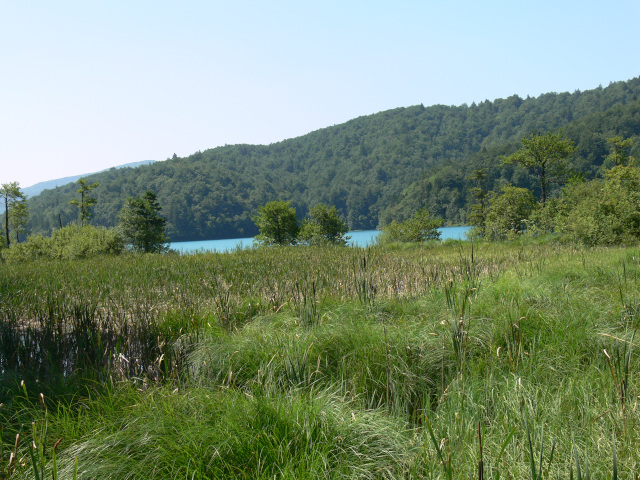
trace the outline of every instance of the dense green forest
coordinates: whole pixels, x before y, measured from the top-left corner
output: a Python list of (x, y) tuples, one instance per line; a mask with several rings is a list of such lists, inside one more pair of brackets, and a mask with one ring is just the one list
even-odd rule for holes
[[(565, 136), (576, 143), (576, 152), (571, 161), (572, 171), (587, 178), (597, 177), (609, 149), (606, 139), (615, 135), (627, 138), (640, 137), (640, 77), (582, 92), (545, 94), (535, 98), (512, 97), (468, 105), (400, 108), (362, 117), (299, 137), (268, 145), (233, 145), (211, 149), (182, 158), (176, 157), (134, 169), (115, 169), (89, 176), (88, 183), (100, 182), (92, 193), (97, 200), (92, 223), (99, 226), (115, 226), (125, 200), (151, 190), (155, 191), (167, 221), (167, 233), (172, 241), (254, 236), (258, 231), (252, 219), (259, 206), (274, 200), (290, 200), (300, 219), (318, 202), (335, 205), (351, 229), (369, 229), (404, 219), (425, 207), (434, 215), (443, 217), (449, 225), (467, 223), (474, 182), (467, 178), (477, 169), (486, 168), (485, 191), (498, 189), (507, 184), (528, 188), (539, 194), (536, 179), (523, 167), (501, 164), (501, 157), (516, 152), (524, 135), (562, 129)], [(47, 233), (77, 220), (77, 208), (69, 204), (78, 187), (71, 184), (43, 192), (29, 200), (31, 234)]]

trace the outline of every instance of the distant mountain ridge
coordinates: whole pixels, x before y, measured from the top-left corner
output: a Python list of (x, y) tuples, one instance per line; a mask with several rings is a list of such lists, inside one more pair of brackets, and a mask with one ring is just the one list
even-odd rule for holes
[[(81, 178), (105, 171), (110, 169), (105, 169), (98, 172), (93, 172), (50, 180), (37, 183), (31, 186), (20, 189), (29, 197), (33, 197), (48, 189), (52, 189), (58, 187), (71, 183), (75, 183)], [(155, 163), (157, 160), (142, 160), (144, 161), (133, 162), (117, 166), (111, 168), (121, 169), (122, 168), (136, 168), (140, 166)]]
[[(249, 237), (258, 233), (252, 218), (259, 206), (273, 200), (289, 200), (301, 219), (317, 203), (334, 204), (351, 229), (367, 230), (404, 218), (425, 207), (433, 214), (444, 218), (447, 225), (466, 225), (469, 206), (474, 203), (473, 188), (478, 186), (468, 178), (476, 169), (487, 169), (484, 191), (498, 190), (506, 184), (532, 189), (537, 194), (538, 183), (535, 175), (522, 167), (502, 164), (500, 158), (517, 150), (523, 137), (535, 133), (564, 130), (564, 135), (576, 143), (576, 151), (571, 167), (576, 175), (591, 179), (598, 174), (609, 151), (608, 137), (617, 136), (635, 139), (635, 150), (629, 152), (638, 159), (640, 142), (640, 77), (591, 90), (544, 94), (534, 98), (517, 96), (458, 106), (439, 105), (403, 107), (356, 118), (345, 123), (317, 130), (302, 136), (267, 145), (230, 145), (197, 152), (187, 157), (177, 157), (132, 169), (113, 169), (89, 176), (88, 181), (101, 183), (91, 194), (97, 199), (92, 224), (109, 227), (115, 226), (124, 201), (149, 189), (155, 191), (167, 221), (168, 235), (172, 241)], [(62, 225), (77, 221), (78, 211), (68, 202), (77, 196), (75, 184), (44, 191), (29, 200), (31, 234), (47, 234)]]

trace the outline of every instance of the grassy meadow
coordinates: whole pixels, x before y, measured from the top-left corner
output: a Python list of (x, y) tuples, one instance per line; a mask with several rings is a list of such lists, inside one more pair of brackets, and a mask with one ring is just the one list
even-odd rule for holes
[(111, 479), (304, 479), (308, 478), (497, 479), (639, 478), (640, 470), (640, 387), (637, 331), (640, 326), (640, 248), (590, 248), (532, 240), (507, 243), (446, 242), (423, 245), (352, 248), (278, 247), (221, 254), (173, 255), (126, 255), (86, 260), (0, 264), (0, 478)]

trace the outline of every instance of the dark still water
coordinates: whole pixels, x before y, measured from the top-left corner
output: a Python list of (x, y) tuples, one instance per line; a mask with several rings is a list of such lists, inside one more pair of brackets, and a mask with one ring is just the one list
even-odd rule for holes
[[(249, 248), (253, 246), (254, 237), (244, 238), (182, 242), (174, 242), (169, 244), (170, 248), (182, 253), (192, 253), (208, 251), (213, 252), (226, 252), (238, 249)], [(362, 231), (353, 231), (346, 234), (351, 237), (347, 245), (363, 247), (373, 244), (380, 231), (378, 230), (366, 230)], [(451, 239), (464, 239), (470, 227), (466, 226), (460, 227), (446, 227), (440, 228), (442, 240)]]

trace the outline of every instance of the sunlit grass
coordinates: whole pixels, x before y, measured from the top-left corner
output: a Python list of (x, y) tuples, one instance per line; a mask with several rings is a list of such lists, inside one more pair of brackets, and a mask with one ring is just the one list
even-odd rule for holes
[(63, 479), (69, 477), (78, 458), (78, 478), (443, 478), (478, 478), (479, 438), (483, 438), (483, 478), (531, 478), (534, 470), (546, 478), (569, 478), (570, 468), (576, 473), (576, 455), (594, 478), (612, 478), (614, 439), (620, 478), (635, 478), (640, 458), (640, 397), (636, 332), (640, 326), (640, 249), (588, 249), (567, 245), (526, 243), (484, 244), (451, 243), (407, 248), (278, 248), (187, 256), (136, 256), (73, 262), (45, 262), (0, 266), (0, 367), (0, 421), (3, 425), (0, 476), (5, 475), (17, 432), (21, 434), (14, 474), (32, 475), (29, 448), (33, 420), (41, 432), (46, 419), (46, 438), (39, 438), (48, 471), (52, 470), (52, 445), (61, 437), (55, 461)]

